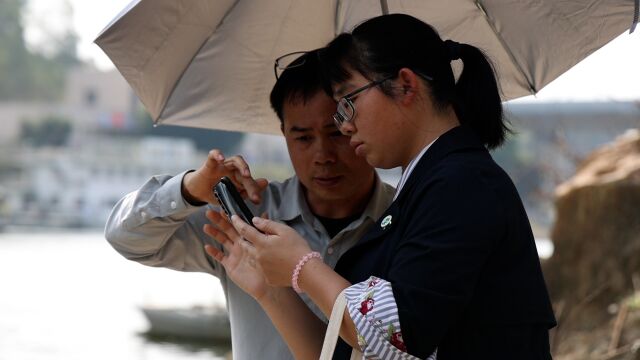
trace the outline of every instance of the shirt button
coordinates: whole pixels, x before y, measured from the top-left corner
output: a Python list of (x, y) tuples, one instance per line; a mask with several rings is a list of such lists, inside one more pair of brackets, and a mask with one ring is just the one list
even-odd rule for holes
[(177, 207), (177, 203), (175, 201), (171, 201), (170, 205), (171, 209), (176, 209)]
[(148, 218), (147, 217), (147, 213), (143, 211), (140, 213), (140, 216), (144, 219)]
[(329, 247), (327, 250), (327, 252), (329, 255), (333, 254), (334, 250), (333, 247)]

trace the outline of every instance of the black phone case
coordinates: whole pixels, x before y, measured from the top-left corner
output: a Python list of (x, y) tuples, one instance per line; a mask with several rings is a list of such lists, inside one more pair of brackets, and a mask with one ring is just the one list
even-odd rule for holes
[(245, 203), (232, 181), (227, 177), (222, 177), (218, 183), (214, 186), (213, 191), (215, 197), (222, 208), (229, 218), (230, 219), (232, 215), (239, 215), (244, 221), (253, 226), (252, 220), (253, 215)]

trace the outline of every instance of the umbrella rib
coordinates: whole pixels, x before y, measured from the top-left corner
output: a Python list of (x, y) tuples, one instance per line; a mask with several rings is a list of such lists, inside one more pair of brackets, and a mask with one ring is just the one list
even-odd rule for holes
[(226, 19), (238, 4), (241, 1), (239, 0), (235, 0), (233, 4), (229, 7), (216, 26), (216, 27), (212, 32), (211, 34), (215, 33), (222, 24), (225, 23)]
[(184, 75), (187, 69), (191, 64), (194, 60), (196, 56), (205, 45), (213, 33), (224, 23), (226, 19), (229, 15), (232, 10), (236, 7), (240, 0), (235, 0), (233, 4), (229, 7), (216, 26), (210, 33), (203, 42), (193, 56), (189, 62), (185, 67), (180, 74), (166, 97), (163, 102), (159, 112), (157, 118), (153, 119), (153, 125), (157, 126), (161, 125), (160, 120), (165, 110), (167, 103), (173, 94), (178, 84)]
[(484, 16), (487, 23), (491, 29), (505, 51), (517, 69), (527, 82), (527, 83), (532, 94), (536, 94), (537, 91), (531, 80), (524, 71), (506, 44), (504, 40), (491, 21), (486, 10), (481, 3), (480, 0), (475, 0), (475, 3)]

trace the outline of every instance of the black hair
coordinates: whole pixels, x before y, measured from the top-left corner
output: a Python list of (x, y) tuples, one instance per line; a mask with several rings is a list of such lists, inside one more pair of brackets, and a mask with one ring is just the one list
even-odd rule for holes
[[(349, 69), (357, 71), (370, 80), (376, 80), (397, 75), (401, 68), (408, 68), (420, 75), (432, 78), (432, 80), (425, 80), (435, 107), (440, 110), (452, 106), (461, 124), (470, 127), (489, 149), (496, 148), (504, 142), (506, 134), (510, 131), (504, 119), (499, 89), (494, 70), (490, 61), (481, 50), (471, 45), (442, 40), (434, 28), (418, 19), (404, 14), (392, 14), (379, 16), (366, 21), (357, 26), (352, 33), (343, 33), (330, 42), (321, 53), (322, 70), (324, 75), (323, 89), (331, 94), (331, 85), (343, 82), (350, 78)], [(451, 64), (452, 59), (461, 59), (464, 66), (461, 74), (456, 84)], [(392, 89), (387, 86), (381, 86), (382, 91), (388, 96), (392, 96)]]
[(272, 109), (276, 112), (282, 127), (284, 124), (284, 116), (283, 111), (285, 103), (296, 103), (300, 101), (304, 104), (320, 91), (323, 91), (323, 77), (320, 71), (318, 56), (318, 49), (304, 53), (290, 63), (284, 71), (280, 75), (270, 94), (270, 101)]

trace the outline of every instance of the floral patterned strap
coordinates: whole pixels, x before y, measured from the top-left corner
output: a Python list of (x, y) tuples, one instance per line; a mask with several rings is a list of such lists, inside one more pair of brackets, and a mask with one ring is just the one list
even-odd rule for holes
[[(357, 330), (358, 341), (365, 359), (390, 359), (417, 360), (418, 358), (407, 353), (402, 337), (397, 306), (393, 293), (391, 283), (385, 280), (372, 276), (366, 281), (355, 284), (345, 290), (345, 295), (347, 303), (347, 308)], [(437, 350), (427, 358), (429, 360), (437, 360)]]

